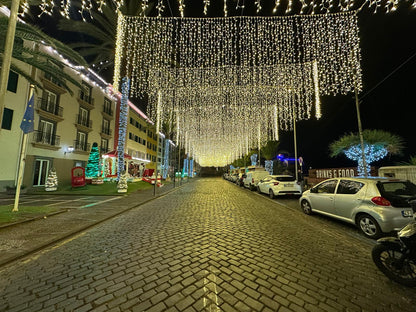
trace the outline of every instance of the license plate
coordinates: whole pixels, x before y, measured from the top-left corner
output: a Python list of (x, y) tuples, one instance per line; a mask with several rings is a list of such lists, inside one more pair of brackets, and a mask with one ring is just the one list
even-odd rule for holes
[(293, 187), (293, 184), (291, 183), (286, 183), (288, 184), (284, 184), (284, 187)]

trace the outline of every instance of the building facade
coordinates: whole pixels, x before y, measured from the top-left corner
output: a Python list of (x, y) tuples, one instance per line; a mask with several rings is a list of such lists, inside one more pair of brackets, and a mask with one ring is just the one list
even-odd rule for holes
[[(92, 144), (97, 143), (101, 153), (107, 152), (114, 143), (114, 123), (115, 101), (106, 90), (105, 85), (92, 71), (80, 69), (68, 63), (68, 68), (63, 69), (81, 84), (83, 89), (68, 83), (73, 93), (72, 95), (55, 81), (39, 70), (34, 73), (35, 79), (40, 82), (43, 88), (35, 90), (34, 132), (28, 134), (23, 181), (24, 186), (37, 188), (44, 186), (50, 170), (54, 168), (57, 174), (59, 183), (70, 184), (71, 180), (71, 168), (78, 166), (85, 167), (90, 153)], [(23, 134), (20, 128), (20, 124), (28, 102), (29, 88), (29, 83), (23, 78), (12, 72), (5, 100), (5, 113), (1, 124), (0, 143), (8, 152), (0, 156), (0, 160), (2, 164), (0, 171), (0, 187), (14, 186), (17, 180), (20, 154)], [(49, 49), (41, 47), (47, 53), (55, 53)], [(28, 65), (21, 63), (22, 68), (30, 69)], [(54, 57), (59, 58), (58, 53)]]

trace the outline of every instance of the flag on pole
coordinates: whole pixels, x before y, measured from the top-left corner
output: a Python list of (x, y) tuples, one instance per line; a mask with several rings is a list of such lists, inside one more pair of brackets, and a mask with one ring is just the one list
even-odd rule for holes
[(29, 133), (34, 131), (34, 93), (33, 93), (27, 105), (20, 127), (25, 134)]

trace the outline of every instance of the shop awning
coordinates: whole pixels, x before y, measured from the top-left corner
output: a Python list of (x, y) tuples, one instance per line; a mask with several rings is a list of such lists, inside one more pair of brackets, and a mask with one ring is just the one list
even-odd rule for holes
[[(102, 157), (118, 157), (118, 151), (114, 150), (112, 151), (111, 151), (107, 153), (102, 155)], [(133, 158), (129, 155), (125, 153), (124, 154), (124, 158), (126, 159), (130, 159)]]

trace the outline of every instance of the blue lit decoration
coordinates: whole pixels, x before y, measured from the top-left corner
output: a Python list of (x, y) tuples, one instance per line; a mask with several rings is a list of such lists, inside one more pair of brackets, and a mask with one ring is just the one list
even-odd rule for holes
[(265, 170), (269, 172), (270, 175), (274, 174), (273, 173), (273, 160), (265, 160)]
[(361, 144), (356, 145), (352, 146), (343, 152), (347, 158), (358, 162), (358, 176), (365, 176), (366, 171), (369, 177), (370, 175), (370, 168), (371, 170), (370, 164), (387, 156), (388, 151), (383, 145), (379, 144), (364, 144), (364, 152), (367, 166), (366, 170), (364, 168), (362, 155)]
[(234, 169), (236, 168), (232, 165), (230, 165), (230, 170)]
[(168, 178), (167, 177), (169, 166), (169, 160), (170, 144), (170, 140), (166, 139), (165, 142), (164, 156), (162, 168), (162, 178), (164, 179)]
[(193, 177), (193, 165), (194, 161), (192, 158), (189, 163), (189, 176), (192, 177)]
[(124, 154), (126, 137), (128, 109), (128, 97), (130, 85), (130, 81), (126, 76), (122, 80), (122, 92), (120, 104), (119, 132), (118, 141), (117, 151), (118, 155), (118, 160), (117, 181), (120, 181), (120, 176), (124, 173)]
[(259, 155), (255, 154), (252, 154), (250, 158), (251, 160), (251, 164), (252, 166), (256, 166), (257, 162), (257, 156)]
[(183, 177), (188, 175), (188, 160), (186, 157), (183, 161), (183, 165), (182, 174)]

